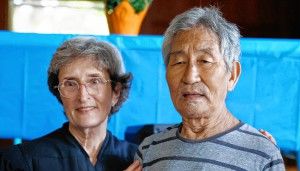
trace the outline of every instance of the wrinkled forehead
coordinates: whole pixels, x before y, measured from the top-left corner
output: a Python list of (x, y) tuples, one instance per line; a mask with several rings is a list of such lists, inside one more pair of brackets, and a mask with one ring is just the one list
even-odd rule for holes
[(214, 41), (218, 43), (219, 43), (219, 38), (217, 34), (218, 33), (216, 33), (210, 29), (202, 25), (198, 26), (196, 26), (188, 29), (184, 29), (180, 30), (173, 35), (173, 40), (172, 38), (171, 43), (175, 41), (176, 41), (176, 39), (180, 38), (184, 40), (189, 40), (187, 41), (193, 40)]
[(175, 34), (171, 42), (170, 47), (170, 51), (168, 55), (169, 55), (177, 51), (187, 50), (187, 49), (191, 48), (195, 50), (209, 49), (220, 50), (219, 42), (219, 38), (218, 37), (214, 32), (209, 29), (205, 27), (196, 27), (194, 28), (180, 31)]

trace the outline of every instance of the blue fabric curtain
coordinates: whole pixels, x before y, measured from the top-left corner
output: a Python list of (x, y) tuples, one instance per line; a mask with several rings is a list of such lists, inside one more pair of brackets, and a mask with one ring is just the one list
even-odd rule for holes
[[(242, 74), (236, 88), (228, 95), (227, 104), (232, 113), (241, 120), (250, 124), (257, 128), (262, 128), (269, 131), (276, 139), (282, 150), (299, 150), (300, 96), (300, 40), (294, 39), (258, 39), (243, 38), (241, 42), (242, 50), (241, 60), (242, 66)], [(56, 48), (65, 40), (76, 35), (30, 34), (15, 33), (2, 31), (0, 37), (0, 138), (18, 138), (32, 139), (45, 134), (61, 126), (66, 120), (63, 113), (63, 108), (47, 89), (47, 71), (49, 63)], [(129, 98), (118, 113), (111, 117), (108, 128), (118, 137), (123, 139), (125, 130), (129, 126), (148, 124), (167, 124), (178, 123), (181, 119), (171, 102), (165, 79), (165, 69), (162, 58), (161, 52), (162, 36), (122, 36), (112, 35), (110, 36), (97, 36), (98, 39), (104, 40), (112, 43), (119, 48), (123, 56), (126, 69), (134, 74), (134, 78)]]

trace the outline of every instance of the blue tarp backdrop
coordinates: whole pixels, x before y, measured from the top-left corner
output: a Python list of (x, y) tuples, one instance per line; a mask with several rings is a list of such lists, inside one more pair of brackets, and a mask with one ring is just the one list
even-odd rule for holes
[[(252, 125), (257, 128), (262, 128), (269, 131), (276, 139), (282, 150), (299, 150), (300, 112), (300, 40), (276, 39), (257, 39), (243, 38), (241, 42), (242, 48), (242, 75), (234, 91), (229, 94), (227, 104), (229, 108), (239, 119)], [(19, 138), (32, 139), (45, 134), (61, 126), (66, 120), (61, 106), (48, 90), (47, 83), (47, 71), (50, 60), (56, 48), (65, 40), (75, 35), (25, 34), (2, 31), (0, 37), (0, 138)], [(114, 35), (110, 36), (96, 36), (99, 39), (111, 42), (121, 50), (127, 71), (133, 72), (134, 78), (129, 98), (118, 113), (109, 120), (109, 129), (119, 138), (123, 139), (125, 130), (129, 126), (148, 124), (167, 124), (180, 122), (180, 117), (172, 105), (165, 79), (165, 70), (161, 54), (162, 36), (140, 36), (134, 37)]]

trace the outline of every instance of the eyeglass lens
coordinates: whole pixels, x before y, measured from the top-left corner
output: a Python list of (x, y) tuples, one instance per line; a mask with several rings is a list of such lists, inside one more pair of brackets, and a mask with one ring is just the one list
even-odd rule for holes
[(75, 80), (64, 80), (59, 86), (59, 90), (62, 96), (69, 98), (71, 98), (77, 95), (79, 91), (80, 87), (80, 85), (84, 85), (87, 91), (90, 95), (95, 95), (99, 93), (100, 93), (101, 87), (102, 86), (108, 82), (108, 81), (105, 80), (99, 77), (95, 77), (87, 80), (86, 83), (81, 84), (79, 83)]

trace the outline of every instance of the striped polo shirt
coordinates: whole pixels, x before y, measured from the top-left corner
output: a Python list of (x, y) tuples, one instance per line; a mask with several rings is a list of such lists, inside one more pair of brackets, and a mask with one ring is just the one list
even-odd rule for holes
[(166, 131), (152, 135), (146, 138), (139, 147), (135, 157), (143, 164), (143, 170), (166, 171), (183, 171), (187, 170), (224, 171), (235, 170), (242, 171), (271, 170), (278, 171), (285, 170), (283, 160), (278, 147), (265, 137), (256, 129), (249, 125), (241, 122), (240, 124), (229, 130), (206, 139), (198, 140), (194, 140), (186, 139), (180, 136), (179, 131), (181, 125), (176, 125), (167, 129)]

